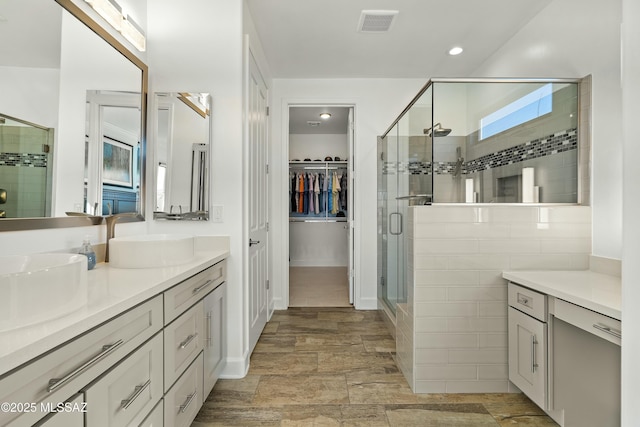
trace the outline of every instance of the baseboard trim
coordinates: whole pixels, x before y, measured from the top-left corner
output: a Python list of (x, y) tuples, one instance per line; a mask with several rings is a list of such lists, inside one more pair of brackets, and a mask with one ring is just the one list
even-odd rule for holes
[(239, 379), (243, 378), (247, 375), (249, 368), (250, 356), (251, 355), (247, 353), (244, 357), (234, 358), (227, 358), (226, 361), (225, 366), (221, 373), (220, 378), (223, 379)]
[(356, 301), (355, 302), (355, 308), (358, 310), (377, 310), (378, 308), (378, 302), (377, 298), (361, 298)]

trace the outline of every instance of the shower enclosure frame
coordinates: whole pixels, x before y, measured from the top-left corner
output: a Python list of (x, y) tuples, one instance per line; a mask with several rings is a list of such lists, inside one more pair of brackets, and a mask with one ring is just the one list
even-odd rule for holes
[[(389, 214), (388, 204), (389, 200), (387, 188), (381, 188), (382, 173), (380, 169), (384, 164), (384, 152), (381, 148), (390, 132), (399, 125), (405, 116), (423, 96), (431, 88), (431, 111), (430, 122), (424, 128), (431, 129), (435, 128), (434, 121), (435, 102), (433, 91), (433, 85), (437, 83), (555, 83), (560, 84), (564, 83), (577, 84), (577, 104), (578, 108), (577, 125), (578, 132), (577, 191), (577, 204), (589, 203), (588, 186), (585, 182), (583, 171), (582, 151), (586, 143), (581, 140), (588, 137), (589, 132), (582, 132), (583, 127), (584, 113), (581, 98), (585, 92), (581, 85), (585, 84), (590, 92), (590, 76), (583, 78), (433, 78), (426, 83), (378, 139), (378, 222), (377, 257), (378, 297), (379, 307), (386, 312), (390, 320), (395, 324), (396, 304), (403, 301), (401, 297), (412, 290), (406, 288), (407, 261), (406, 226), (397, 227), (394, 233), (389, 233), (391, 225), (391, 215), (401, 218), (409, 205), (422, 204), (428, 205), (435, 204), (468, 204), (463, 202), (457, 203), (439, 203), (433, 199), (433, 179), (431, 175), (431, 194), (420, 194), (427, 197), (418, 198), (409, 194), (405, 195), (398, 195), (396, 190), (395, 211)], [(390, 239), (398, 240), (392, 245), (398, 250), (395, 261), (396, 273), (394, 277), (390, 278), (387, 269), (388, 265), (387, 260)], [(384, 295), (395, 282), (395, 301), (391, 300)], [(586, 140), (587, 147), (586, 156), (590, 150), (590, 140)], [(500, 203), (504, 205), (513, 204), (521, 205), (523, 203)], [(433, 163), (433, 145), (431, 151), (431, 160)], [(585, 193), (587, 200), (582, 200)], [(474, 203), (480, 206), (484, 203)]]

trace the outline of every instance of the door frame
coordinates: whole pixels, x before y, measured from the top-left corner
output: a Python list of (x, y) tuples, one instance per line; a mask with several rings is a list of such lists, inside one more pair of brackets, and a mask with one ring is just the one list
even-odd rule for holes
[[(281, 116), (282, 124), (282, 165), (281, 176), (277, 178), (283, 190), (283, 194), (288, 193), (289, 135), (289, 111), (291, 107), (337, 107), (352, 108), (353, 114), (353, 136), (349, 150), (349, 172), (353, 177), (352, 194), (351, 199), (353, 205), (357, 205), (357, 195), (360, 187), (356, 170), (357, 160), (356, 140), (357, 136), (357, 102), (353, 100), (283, 99)], [(282, 276), (281, 295), (281, 305), (285, 308), (289, 308), (289, 287), (290, 283), (289, 272), (289, 223), (288, 208), (283, 207), (281, 218), (273, 218), (282, 222), (282, 233), (281, 252), (274, 251), (271, 255), (275, 264), (280, 257), (280, 267)], [(359, 304), (360, 286), (360, 276), (358, 272), (358, 264), (360, 251), (358, 217), (353, 214), (353, 219), (350, 223), (350, 231), (353, 237), (353, 247), (348, 249), (352, 252), (353, 265), (351, 266), (353, 273), (353, 306), (357, 309)], [(351, 206), (349, 210), (354, 211), (355, 206)]]

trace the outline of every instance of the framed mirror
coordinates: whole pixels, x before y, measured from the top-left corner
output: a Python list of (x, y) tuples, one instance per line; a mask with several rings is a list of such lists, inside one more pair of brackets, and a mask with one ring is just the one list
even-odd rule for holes
[[(137, 212), (139, 216), (129, 220), (142, 220), (144, 213), (145, 124), (148, 69), (143, 62), (70, 0), (22, 0), (2, 2), (2, 15), (6, 20), (0, 28), (0, 39), (14, 41), (0, 46), (0, 115), (11, 118), (0, 124), (0, 192), (5, 195), (0, 211), (5, 211), (5, 218), (0, 219), (0, 231), (5, 231), (82, 226), (102, 223), (102, 216), (111, 212)], [(29, 134), (46, 128), (46, 142), (32, 138)], [(37, 198), (37, 207), (29, 205)], [(11, 157), (13, 162), (2, 161)]]
[(155, 199), (154, 219), (173, 220), (209, 220), (209, 166), (211, 125), (210, 107), (211, 99), (209, 94), (193, 92), (176, 92), (172, 93), (155, 93), (156, 148), (157, 154), (156, 170), (157, 184)]

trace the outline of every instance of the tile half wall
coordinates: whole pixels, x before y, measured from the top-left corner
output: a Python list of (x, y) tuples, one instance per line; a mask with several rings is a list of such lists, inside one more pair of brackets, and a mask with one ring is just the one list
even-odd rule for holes
[(508, 382), (507, 317), (507, 282), (501, 277), (504, 270), (576, 270), (589, 269), (591, 246), (591, 208), (586, 206), (460, 206), (433, 205), (409, 208), (407, 234), (408, 253), (407, 272), (408, 301), (397, 308), (396, 334), (398, 363), (415, 393), (465, 393), (518, 391)]

